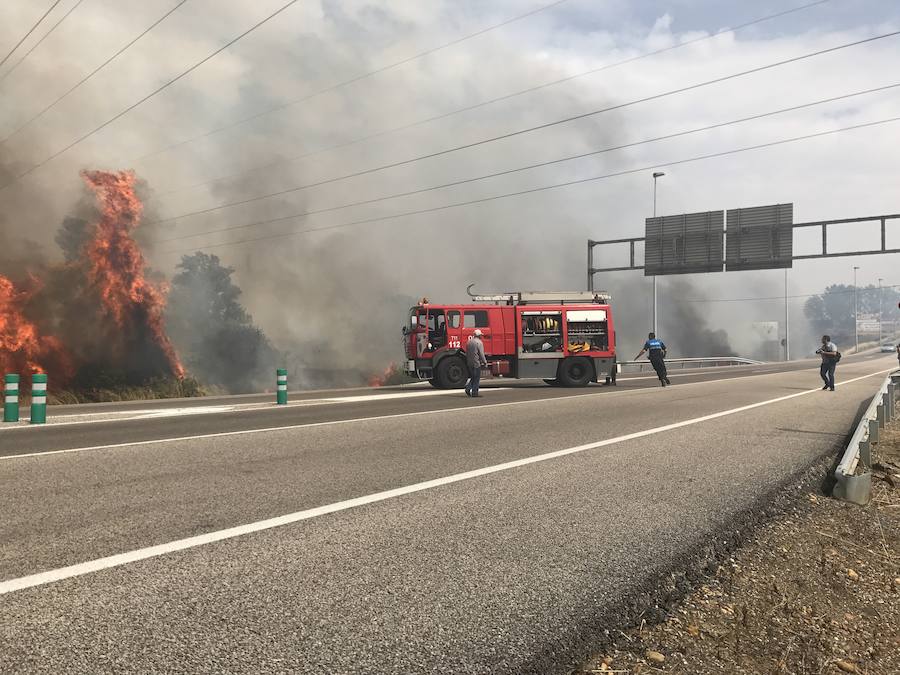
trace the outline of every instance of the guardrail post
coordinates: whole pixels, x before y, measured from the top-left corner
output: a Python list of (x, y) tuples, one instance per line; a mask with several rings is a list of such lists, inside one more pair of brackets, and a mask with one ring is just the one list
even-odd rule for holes
[(867, 471), (871, 469), (871, 448), (872, 442), (871, 439), (868, 441), (862, 441), (859, 445), (859, 462)]
[(286, 405), (288, 401), (287, 369), (279, 368), (277, 371), (277, 382), (276, 403), (279, 405)]
[(3, 422), (19, 422), (19, 384), (20, 376), (17, 374), (4, 374), (4, 405)]
[(883, 429), (890, 420), (890, 396), (887, 392), (882, 395), (882, 405), (879, 406), (877, 411), (879, 424)]
[(39, 373), (32, 376), (32, 390), (31, 413), (30, 424), (42, 424), (46, 422), (47, 394), (47, 389), (48, 375)]
[(868, 441), (870, 445), (879, 441), (880, 428), (879, 423), (877, 419), (870, 419), (868, 422), (869, 427), (868, 432)]
[(892, 381), (888, 386), (888, 397), (889, 401), (888, 414), (888, 419), (892, 421), (896, 417), (897, 389), (897, 385)]

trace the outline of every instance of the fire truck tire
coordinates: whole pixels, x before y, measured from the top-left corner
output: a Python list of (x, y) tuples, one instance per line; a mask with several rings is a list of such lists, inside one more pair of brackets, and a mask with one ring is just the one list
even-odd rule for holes
[(448, 389), (460, 389), (464, 387), (468, 379), (468, 372), (465, 361), (461, 358), (457, 357), (448, 357), (441, 361), (437, 366), (435, 372), (435, 380), (437, 388)]
[(589, 385), (594, 376), (593, 367), (589, 359), (585, 358), (570, 358), (563, 359), (558, 368), (558, 380), (563, 386), (570, 387), (583, 387)]

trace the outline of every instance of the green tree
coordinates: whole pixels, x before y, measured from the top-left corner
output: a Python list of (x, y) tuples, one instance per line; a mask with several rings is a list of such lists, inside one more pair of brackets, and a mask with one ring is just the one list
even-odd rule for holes
[(178, 266), (179, 271), (173, 279), (167, 314), (167, 330), (183, 356), (189, 372), (206, 384), (222, 386), (232, 393), (254, 391), (271, 383), (273, 369), (278, 359), (277, 353), (263, 332), (253, 324), (252, 318), (238, 301), (242, 291), (232, 282), (233, 269), (222, 265), (217, 256), (199, 253), (183, 257)]
[[(823, 293), (809, 298), (805, 305), (804, 312), (807, 318), (816, 328), (818, 332), (830, 334), (838, 340), (844, 341), (854, 336), (854, 289), (852, 285), (839, 284), (827, 287)], [(858, 288), (856, 293), (859, 317), (877, 317), (883, 314), (885, 324), (900, 321), (900, 311), (898, 305), (900, 294), (896, 288), (880, 288), (874, 285)]]

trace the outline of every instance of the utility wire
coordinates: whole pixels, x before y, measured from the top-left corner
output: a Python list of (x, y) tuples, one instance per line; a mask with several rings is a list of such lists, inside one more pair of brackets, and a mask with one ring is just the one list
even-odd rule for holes
[[(886, 285), (840, 291), (825, 291), (818, 293), (795, 295), (788, 295), (786, 299), (804, 299), (814, 297), (825, 297), (835, 295), (839, 295), (852, 294), (856, 292), (862, 293), (879, 291), (885, 289), (891, 289), (900, 288), (900, 284)], [(760, 297), (732, 298), (708, 299), (694, 299), (682, 300), (679, 302), (694, 303), (718, 303), (739, 302), (762, 301), (785, 301), (785, 295), (780, 296)]]
[[(793, 13), (808, 9), (828, 2), (831, 0), (818, 0), (818, 1), (766, 16), (729, 28), (724, 28), (711, 34), (684, 41), (674, 45), (656, 50), (642, 53), (632, 57), (538, 85), (416, 121), (304, 153), (290, 158), (280, 159), (248, 169), (159, 193), (162, 196), (209, 185), (284, 164), (288, 164), (324, 153), (344, 148), (437, 121), (561, 84), (586, 76), (625, 65), (646, 58), (658, 55), (693, 44), (711, 39), (725, 33), (732, 32)], [(147, 155), (135, 161), (140, 161), (151, 155)]]
[[(548, 166), (651, 143), (680, 137), (770, 117), (856, 97), (886, 91), (900, 87), (899, 82), (881, 87), (841, 95), (728, 121), (600, 149), (469, 178), (395, 194), (263, 220), (249, 223), (157, 240), (150, 243), (164, 243), (253, 227), (329, 212), (425, 193)], [(171, 221), (177, 218), (170, 218), (145, 223), (145, 227)]]
[(181, 0), (146, 29), (125, 45), (55, 100), (29, 119), (0, 141), (0, 145), (4, 144), (34, 122), (39, 119), (111, 63), (137, 42), (145, 36), (183, 5), (188, 0)]
[(1, 84), (11, 73), (15, 71), (22, 62), (48, 37), (53, 33), (84, 0), (78, 0), (51, 28), (7, 71), (0, 77)]
[[(205, 250), (239, 245), (273, 239), (290, 237), (308, 233), (340, 229), (365, 224), (388, 221), (400, 218), (438, 212), (450, 209), (485, 203), (598, 181), (606, 179), (650, 171), (656, 169), (675, 166), (734, 155), (741, 153), (832, 135), (848, 131), (879, 126), (900, 121), (900, 116), (884, 119), (760, 144), (668, 162), (655, 164), (569, 181), (486, 197), (383, 216), (369, 218), (303, 230), (267, 235), (254, 238), (203, 246)], [(176, 249), (160, 251), (161, 254), (183, 253), (196, 250), (198, 246), (187, 249)]]
[(616, 110), (713, 85), (730, 80), (856, 46), (899, 35), (900, 30), (820, 50), (735, 73), (622, 103), (507, 133), (407, 159), (299, 186), (181, 214), (173, 218), (180, 218), (203, 214), (252, 203), (275, 197), (376, 173), (385, 170), (399, 167), (465, 150), (579, 120)]
[(127, 114), (186, 76), (260, 27), (300, 1), (301, 0), (291, 0), (272, 13), (220, 47), (216, 50), (136, 102), (126, 108), (94, 129), (83, 135), (63, 148), (17, 176), (11, 181), (0, 187), (0, 192), (24, 177), (58, 157)]
[(56, 0), (46, 11), (30, 29), (0, 61), (0, 67), (2, 67), (11, 56), (37, 28), (61, 1), (62, 0)]
[(139, 162), (199, 140), (213, 136), (225, 131), (304, 102), (341, 88), (406, 64), (498, 29), (558, 6), (570, 0), (555, 0), (555, 1), (472, 33), (392, 63), (358, 75), (295, 99), (205, 132), (151, 152), (138, 158), (134, 161)]

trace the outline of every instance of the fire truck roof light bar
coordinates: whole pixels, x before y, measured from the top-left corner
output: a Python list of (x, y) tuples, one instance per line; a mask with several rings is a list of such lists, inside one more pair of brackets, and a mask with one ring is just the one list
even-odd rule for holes
[(479, 295), (472, 292), (474, 284), (470, 284), (467, 288), (467, 292), (471, 299), (477, 302), (486, 302), (505, 303), (518, 305), (535, 304), (606, 304), (610, 302), (611, 294), (600, 291), (559, 291), (555, 292), (539, 291), (519, 291), (488, 295)]

